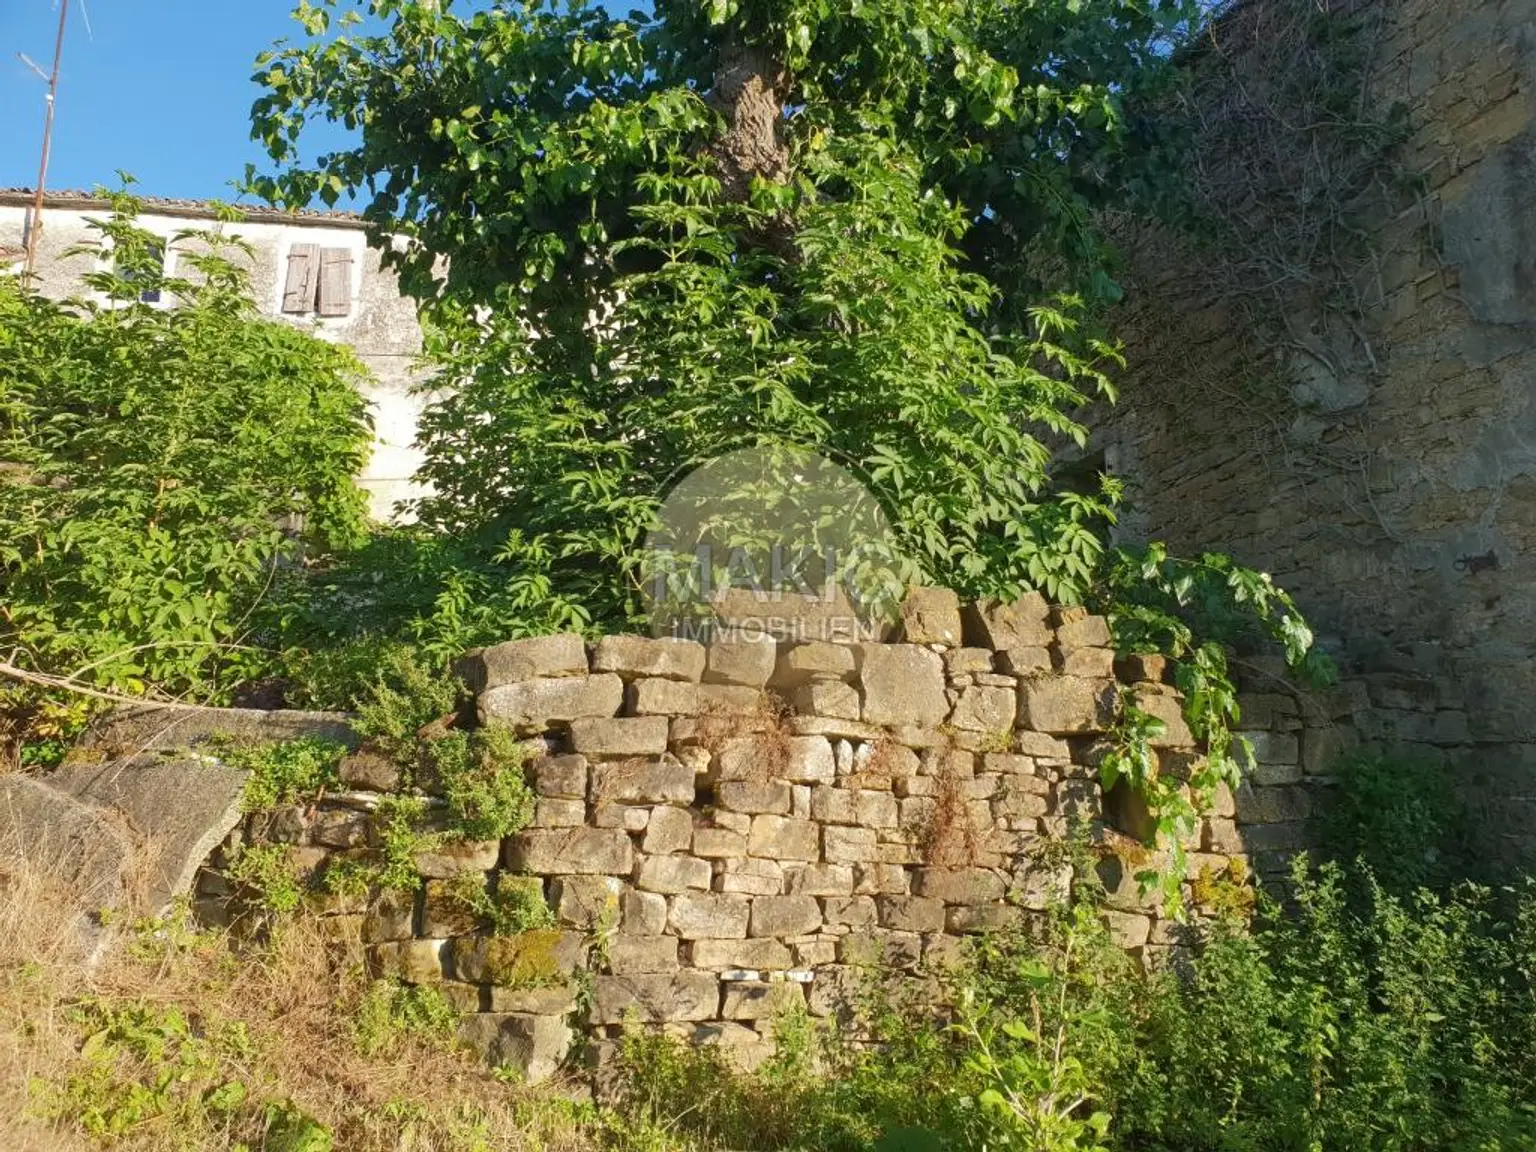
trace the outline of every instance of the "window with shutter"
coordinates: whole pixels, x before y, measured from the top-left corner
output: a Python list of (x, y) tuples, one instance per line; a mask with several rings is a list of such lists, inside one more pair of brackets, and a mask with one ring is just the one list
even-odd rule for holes
[(309, 314), (315, 310), (317, 298), (320, 268), (320, 247), (313, 244), (294, 244), (290, 250), (282, 306), (284, 314)]
[(318, 314), (323, 317), (346, 316), (350, 309), (352, 256), (347, 248), (327, 248), (322, 251), (318, 303)]

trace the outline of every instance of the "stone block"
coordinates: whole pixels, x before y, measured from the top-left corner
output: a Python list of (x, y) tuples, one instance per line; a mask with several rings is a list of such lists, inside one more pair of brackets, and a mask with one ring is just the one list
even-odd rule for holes
[(561, 924), (583, 929), (589, 929), (615, 916), (619, 909), (623, 884), (616, 876), (559, 876), (549, 882), (549, 903)]
[(946, 695), (943, 661), (938, 654), (912, 644), (865, 644), (860, 647), (861, 662), (860, 675), (863, 692), (863, 717), (865, 723), (919, 727), (936, 727), (947, 718), (950, 708)]
[(1112, 637), (1107, 619), (1101, 616), (1085, 615), (1077, 619), (1059, 625), (1056, 630), (1055, 641), (1059, 651), (1067, 653), (1077, 649), (1088, 647), (1108, 649), (1112, 647)]
[(855, 893), (860, 895), (907, 894), (910, 890), (910, 873), (900, 865), (873, 862), (855, 865)]
[(573, 720), (570, 724), (571, 747), (577, 752), (590, 757), (632, 757), (659, 756), (667, 751), (669, 730), (667, 717), (659, 716), (626, 718), (590, 718)]
[(670, 936), (653, 936), (617, 935), (608, 943), (608, 970), (614, 975), (625, 975), (675, 972), (679, 969), (678, 938)]
[(1067, 741), (1054, 736), (1039, 732), (1017, 729), (1014, 734), (1014, 752), (1033, 758), (1038, 762), (1053, 762), (1068, 763), (1072, 757), (1071, 748)]
[(672, 638), (654, 638), (629, 635), (603, 636), (593, 652), (592, 667), (595, 672), (613, 672), (628, 679), (654, 677), (696, 683), (700, 681), (705, 667), (706, 653), (703, 645), (691, 640)]
[(1300, 753), (1303, 770), (1306, 775), (1324, 775), (1332, 772), (1342, 758), (1360, 745), (1360, 736), (1357, 730), (1347, 724), (1323, 728), (1307, 728), (1300, 735)]
[(816, 896), (847, 896), (853, 893), (854, 875), (852, 866), (835, 864), (812, 864), (786, 870), (786, 889), (790, 895)]
[(813, 822), (773, 815), (754, 816), (749, 839), (749, 854), (754, 856), (780, 860), (795, 860), (813, 862), (820, 858), (820, 827)]
[[(700, 683), (696, 688), (699, 716), (706, 718), (701, 722), (718, 725), (721, 717), (728, 717), (743, 731), (762, 731), (768, 727), (772, 718), (772, 705), (762, 690), (742, 686)], [(674, 738), (684, 736), (683, 726), (689, 723), (685, 718), (674, 720)]]
[(527, 773), (532, 789), (537, 796), (565, 799), (586, 799), (588, 782), (587, 763), (584, 757), (573, 755), (544, 756), (531, 764)]
[(642, 850), (649, 854), (663, 854), (686, 851), (690, 848), (694, 833), (693, 815), (685, 808), (662, 806), (653, 809), (642, 842)]
[(649, 678), (630, 682), (627, 687), (625, 712), (635, 716), (662, 715), (695, 715), (699, 709), (698, 685), (687, 682), (658, 678)]
[(1233, 819), (1210, 818), (1205, 822), (1202, 838), (1202, 844), (1204, 851), (1230, 855), (1243, 854), (1246, 850), (1242, 833)]
[(881, 927), (891, 930), (909, 932), (942, 932), (944, 928), (944, 909), (942, 901), (934, 898), (908, 895), (888, 895), (877, 897), (876, 902)]
[(1104, 648), (1084, 647), (1061, 651), (1059, 655), (1059, 671), (1064, 675), (1091, 679), (1098, 678), (1110, 678), (1114, 677), (1115, 654), (1112, 649)]
[[(693, 770), (670, 755), (657, 760), (629, 760), (619, 763), (598, 764), (592, 768), (592, 799), (594, 803), (660, 804), (692, 804), (695, 797), (695, 778)], [(620, 724), (629, 721), (615, 720), (607, 723)]]
[(669, 903), (668, 926), (677, 935), (688, 940), (711, 939), (739, 939), (747, 937), (750, 912), (750, 900), (743, 895), (716, 893), (701, 893), (675, 896)]
[(1111, 909), (1102, 909), (1101, 914), (1107, 923), (1112, 940), (1122, 948), (1137, 948), (1146, 944), (1151, 930), (1152, 922), (1149, 916)]
[(1027, 647), (1043, 648), (1053, 637), (1048, 623), (1049, 607), (1043, 597), (1036, 593), (1028, 593), (1014, 601), (1004, 601), (997, 598), (984, 598), (966, 606), (962, 613), (962, 629), (966, 643), (996, 651)]
[(717, 891), (755, 896), (778, 896), (784, 891), (784, 876), (782, 868), (777, 861), (751, 858), (724, 861), (716, 885)]
[(849, 932), (839, 941), (838, 958), (841, 963), (859, 966), (883, 965), (899, 969), (917, 968), (922, 958), (922, 938), (918, 933), (869, 928)]
[(1053, 668), (1053, 660), (1049, 649), (1043, 646), (1013, 647), (998, 652), (995, 661), (997, 669), (1001, 672), (1019, 677), (1029, 677), (1041, 675), (1051, 672)]
[(658, 936), (662, 934), (666, 927), (669, 910), (665, 897), (655, 893), (626, 890), (620, 898), (621, 916), (621, 932), (626, 935)]
[(518, 1070), (525, 1084), (536, 1084), (556, 1074), (570, 1050), (572, 1032), (562, 1015), (474, 1013), (462, 1017), (456, 1026), (459, 1040), (493, 1066)]
[(414, 856), (417, 873), (426, 878), (450, 878), (464, 871), (487, 871), (494, 868), (501, 852), (501, 841), (447, 841), (416, 850)]
[(941, 654), (947, 675), (952, 681), (957, 677), (972, 677), (979, 674), (984, 675), (993, 673), (993, 653), (989, 648), (970, 647), (950, 648)]
[(316, 812), (309, 828), (309, 835), (312, 843), (334, 848), (344, 849), (364, 846), (368, 842), (371, 820), (367, 812), (344, 810), (329, 810), (322, 808)]
[(782, 971), (791, 968), (793, 960), (790, 950), (781, 941), (765, 938), (752, 938), (743, 940), (697, 940), (691, 946), (691, 962), (694, 967), (705, 969), (744, 969), (756, 971)]
[(366, 943), (409, 939), (414, 933), (415, 898), (413, 893), (385, 889), (372, 901), (363, 920), (361, 938)]
[(710, 684), (734, 685), (757, 689), (764, 687), (772, 675), (777, 659), (777, 644), (772, 636), (762, 633), (753, 635), (739, 634), (714, 640), (708, 647), (703, 682)]
[(913, 891), (918, 896), (938, 900), (946, 904), (979, 904), (1002, 900), (1005, 894), (1005, 886), (1001, 877), (989, 870), (973, 868), (950, 869), (936, 868), (921, 868), (915, 873)]
[(865, 789), (854, 792), (855, 806), (855, 823), (865, 828), (888, 829), (897, 827), (899, 820), (899, 809), (897, 800), (891, 792)]
[(785, 981), (770, 982), (733, 982), (725, 985), (721, 1014), (726, 1020), (769, 1020), (804, 1006), (804, 994), (799, 984)]
[(962, 690), (948, 720), (949, 726), (963, 731), (1011, 733), (1017, 712), (1017, 697), (1015, 688), (972, 686)]
[(642, 832), (648, 827), (651, 807), (605, 803), (599, 803), (593, 806), (590, 822), (593, 827), (606, 830), (619, 829), (628, 832)]
[(478, 693), (512, 683), (542, 678), (580, 677), (589, 671), (584, 639), (577, 634), (558, 634), (511, 641), (466, 653), (455, 665), (455, 671), (465, 682), (471, 692)]
[(832, 927), (863, 928), (871, 927), (877, 923), (878, 915), (874, 897), (867, 895), (858, 895), (847, 897), (830, 897), (823, 901), (825, 923)]
[(811, 641), (787, 646), (780, 650), (770, 685), (777, 688), (791, 689), (814, 679), (850, 679), (855, 671), (855, 653), (849, 646), (822, 641)]
[(576, 991), (567, 983), (561, 986), (526, 988), (512, 988), (500, 986), (468, 986), (484, 988), (488, 1011), (550, 1016), (566, 1016), (573, 1010), (577, 1002)]
[(508, 865), (516, 870), (543, 875), (575, 874), (630, 875), (634, 866), (634, 854), (630, 836), (621, 829), (579, 828), (566, 830), (527, 830), (508, 840)]
[(541, 798), (536, 802), (534, 815), (528, 827), (535, 828), (563, 828), (580, 826), (586, 823), (587, 807), (583, 800)]
[(831, 783), (836, 776), (835, 757), (830, 741), (824, 736), (816, 735), (797, 735), (788, 737), (785, 760), (782, 772), (783, 778), (794, 783), (810, 784)]
[(688, 856), (653, 856), (641, 861), (636, 881), (637, 887), (642, 890), (668, 894), (677, 894), (693, 889), (707, 891), (711, 886), (713, 871), (708, 861)]
[(591, 1022), (596, 1025), (623, 1024), (628, 1017), (643, 1023), (663, 1023), (671, 1021), (700, 1021), (717, 1018), (720, 1007), (720, 983), (715, 974), (685, 971), (672, 974), (643, 974), (623, 976), (596, 976), (592, 982)]
[(729, 780), (720, 782), (716, 789), (716, 799), (719, 807), (728, 811), (750, 814), (770, 814), (787, 815), (791, 808), (791, 787), (783, 782), (761, 782), (742, 780)]
[(860, 721), (861, 706), (858, 691), (851, 685), (839, 680), (813, 680), (794, 689), (791, 703), (797, 714), (855, 721)]
[(430, 880), (424, 884), (422, 900), (422, 935), (431, 938), (446, 938), (475, 932), (479, 925), (479, 917), (457, 892), (448, 880)]
[(1125, 683), (1150, 682), (1156, 683), (1164, 681), (1168, 668), (1168, 661), (1165, 656), (1154, 654), (1133, 654), (1117, 658), (1115, 666), (1115, 675)]
[(1240, 787), (1234, 799), (1237, 818), (1245, 824), (1267, 824), (1303, 821), (1311, 817), (1313, 809), (1312, 794), (1308, 788), (1299, 786), (1257, 787), (1246, 784)]
[(1251, 777), (1254, 784), (1271, 787), (1298, 783), (1303, 778), (1303, 771), (1299, 763), (1266, 763), (1261, 761), (1255, 764), (1251, 772)]
[(1058, 676), (1049, 676), (1020, 682), (1018, 720), (1020, 727), (1051, 734), (1106, 731), (1113, 723), (1118, 688), (1113, 681), (1088, 680)]
[(821, 785), (813, 788), (811, 796), (811, 818), (819, 823), (852, 825), (857, 823), (854, 790)]
[(822, 923), (821, 909), (816, 899), (808, 895), (789, 895), (785, 896), (759, 896), (752, 901), (749, 935), (756, 937), (786, 937), (810, 934), (818, 930)]
[(390, 794), (398, 789), (401, 777), (400, 767), (390, 758), (370, 749), (361, 749), (342, 758), (338, 766), (338, 775), (343, 785), (349, 788)]
[(552, 723), (565, 723), (582, 718), (616, 716), (623, 703), (623, 681), (612, 674), (518, 681), (489, 689), (479, 695), (477, 703), (478, 716), (483, 725), (508, 726), (520, 731), (542, 732)]
[(1260, 764), (1295, 765), (1300, 763), (1299, 743), (1296, 734), (1289, 732), (1255, 732), (1243, 733), (1252, 745), (1255, 760)]
[(1150, 741), (1155, 748), (1193, 746), (1196, 742), (1183, 714), (1183, 702), (1179, 696), (1171, 692), (1156, 693), (1143, 691), (1136, 695), (1136, 705), (1143, 711), (1163, 721), (1165, 728), (1164, 734)]
[(540, 928), (513, 936), (473, 936), (456, 938), (451, 945), (451, 967), (457, 979), (471, 983), (502, 985), (517, 988), (563, 976), (569, 976), (586, 962), (587, 940), (583, 933)]
[(1018, 906), (995, 904), (957, 905), (948, 907), (946, 911), (946, 931), (958, 935), (975, 934), (999, 931), (1015, 926), (1021, 919), (1023, 912)]
[(953, 591), (945, 588), (916, 586), (908, 589), (900, 605), (902, 636), (906, 642), (914, 644), (936, 644), (957, 648), (962, 643), (962, 634), (959, 598)]
[[(828, 863), (852, 864), (877, 861), (878, 857), (877, 837), (874, 830), (860, 827), (842, 827), (829, 825), (822, 828), (822, 855)], [(815, 861), (815, 855), (804, 858)]]
[(370, 947), (368, 951), (370, 973), (376, 978), (394, 979), (413, 984), (432, 984), (441, 982), (444, 978), (442, 958), (444, 944), (443, 940), (410, 939), (383, 942)]
[(699, 857), (720, 859), (746, 856), (748, 846), (747, 835), (735, 830), (717, 827), (699, 827), (693, 831), (692, 853)]

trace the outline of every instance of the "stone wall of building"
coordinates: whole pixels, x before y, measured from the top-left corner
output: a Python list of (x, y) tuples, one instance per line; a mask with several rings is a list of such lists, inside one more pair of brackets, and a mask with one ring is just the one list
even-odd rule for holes
[[(613, 635), (589, 646), (574, 634), (515, 641), (471, 654), (461, 667), (475, 694), (478, 723), (512, 728), (533, 750), (526, 772), (538, 804), (530, 827), (502, 842), (440, 844), (417, 852), (420, 891), (325, 899), (326, 923), (338, 939), (359, 941), (374, 973), (440, 988), (463, 1013), (463, 1034), (496, 1061), (513, 1061), (534, 1077), (550, 1072), (582, 1029), (602, 1053), (628, 1019), (664, 1027), (752, 1062), (770, 1051), (772, 1017), (790, 1007), (824, 1017), (840, 1010), (861, 967), (881, 961), (909, 974), (951, 956), (967, 937), (1015, 918), (1037, 915), (1074, 881), (1057, 848), (1078, 822), (1094, 842), (1109, 924), (1120, 943), (1153, 964), (1177, 944), (1183, 927), (1164, 917), (1158, 896), (1143, 893), (1132, 875), (1149, 863), (1134, 802), (1122, 793), (1103, 796), (1096, 768), (1107, 728), (1127, 695), (1168, 723), (1158, 751), (1165, 772), (1182, 772), (1199, 756), (1160, 657), (1115, 658), (1105, 620), (1076, 609), (1050, 609), (1040, 597), (961, 608), (951, 593), (920, 589), (907, 599), (902, 642), (841, 644), (741, 637), (712, 643)], [(1272, 685), (1245, 701), (1260, 768), (1236, 797), (1224, 792), (1190, 844), (1192, 877), (1231, 875), (1230, 861), (1250, 856), (1261, 873), (1279, 873), (1300, 846), (1350, 694), (1319, 704)], [(228, 917), (231, 891), (219, 868), (242, 841), (284, 842), (308, 875), (379, 840), (374, 814), (397, 774), (365, 750), (342, 763), (347, 790), (314, 805), (250, 817), (203, 874), (198, 908), (205, 917)], [(536, 885), (558, 917), (554, 928), (498, 939), (454, 896), (456, 875), (477, 883)]]
[[(1408, 134), (1392, 157), (1400, 176), (1367, 226), (1374, 257), (1351, 287), (1363, 307), (1330, 323), (1301, 295), (1281, 317), (1281, 337), (1246, 326), (1241, 301), (1218, 291), (1208, 258), (1165, 234), (1143, 234), (1130, 245), (1121, 328), (1132, 334), (1121, 409), (1101, 422), (1095, 439), (1110, 470), (1131, 479), (1126, 536), (1165, 540), (1178, 551), (1224, 550), (1290, 589), (1357, 684), (1365, 740), (1445, 760), (1459, 773), (1496, 847), (1511, 858), (1530, 852), (1536, 806), (1536, 517), (1536, 78), (1536, 0), (1334, 0), (1336, 18), (1364, 22), (1370, 72), (1368, 117), (1385, 122), (1394, 104), (1407, 112)], [(1273, 41), (1266, 23), (1291, 0), (1249, 0), (1220, 23), (1211, 43), (1238, 80)]]
[[(418, 422), (428, 397), (417, 390), (422, 334), (414, 302), (402, 296), (394, 271), (383, 266), (381, 252), (369, 246), (363, 220), (347, 213), (289, 213), (271, 209), (249, 209), (237, 223), (219, 223), (211, 207), (203, 203), (149, 198), (136, 223), (165, 240), (167, 275), (183, 275), (180, 257), (194, 241), (176, 238), (182, 231), (215, 229), (250, 246), (248, 255), (231, 249), (226, 255), (247, 267), (257, 308), (267, 317), (308, 327), (320, 338), (351, 347), (372, 376), (364, 392), (374, 421), (374, 448), (359, 481), (368, 494), (373, 515), (382, 520), (395, 519), (399, 502), (421, 494), (414, 475), (423, 457), (415, 445)], [(100, 197), (76, 193), (57, 193), (47, 196), (37, 267), (37, 288), (57, 299), (89, 292), (82, 277), (110, 267), (110, 255), (93, 225), (108, 217), (111, 206)], [(283, 296), (288, 257), (297, 244), (347, 251), (351, 258), (349, 295), (344, 315), (328, 316), (284, 314)], [(32, 197), (26, 190), (0, 190), (0, 274), (21, 272)], [(166, 296), (159, 306), (174, 307), (176, 301)]]

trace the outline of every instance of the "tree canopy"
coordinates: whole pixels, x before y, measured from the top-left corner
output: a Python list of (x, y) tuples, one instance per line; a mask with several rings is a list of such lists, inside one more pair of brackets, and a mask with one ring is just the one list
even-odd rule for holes
[[(1090, 523), (1110, 513), (1101, 493), (1052, 493), (1047, 439), (1083, 438), (1073, 414), (1110, 388), (1114, 348), (1096, 335), (1088, 305), (1113, 293), (1090, 213), (1153, 185), (1166, 157), (1157, 132), (1138, 130), (1136, 102), (1166, 79), (1166, 48), (1194, 15), (1184, 0), (1130, 0), (669, 3), (621, 19), (590, 3), (493, 5), (364, 0), (298, 7), (308, 38), (262, 57), (254, 127), (280, 169), (252, 184), (279, 202), (358, 195), (377, 230), (408, 239), (392, 253), (406, 287), (428, 305), (433, 354), (453, 393), (427, 415), (424, 523), (473, 541), (509, 571), (541, 566), (598, 621), (633, 620), (636, 551), (669, 482), (729, 450), (784, 440), (846, 461), (883, 502), (925, 577), (977, 594), (1037, 587), (1069, 601), (1083, 595), (1102, 547)], [(305, 163), (304, 124), (321, 116), (356, 130), (356, 146)]]

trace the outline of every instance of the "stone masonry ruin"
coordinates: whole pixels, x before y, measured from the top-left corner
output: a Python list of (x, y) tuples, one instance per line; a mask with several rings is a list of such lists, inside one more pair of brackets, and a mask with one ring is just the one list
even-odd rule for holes
[[(504, 841), (450, 843), (417, 853), (421, 891), (321, 898), (328, 935), (362, 948), (372, 973), (439, 988), (463, 1014), (461, 1034), (489, 1058), (538, 1079), (554, 1071), (583, 1030), (601, 1058), (627, 1021), (660, 1026), (754, 1064), (772, 1050), (772, 1018), (790, 1007), (827, 1017), (844, 1005), (860, 967), (879, 962), (908, 973), (948, 958), (966, 936), (1042, 911), (1073, 875), (1050, 850), (1078, 821), (1099, 844), (1108, 922), (1117, 941), (1152, 965), (1177, 946), (1181, 930), (1132, 877), (1148, 858), (1136, 834), (1137, 806), (1119, 791), (1103, 796), (1095, 767), (1102, 737), (1125, 691), (1168, 725), (1158, 749), (1164, 771), (1181, 772), (1198, 754), (1160, 657), (1115, 658), (1106, 621), (1076, 608), (1050, 608), (1040, 596), (964, 607), (947, 591), (916, 589), (903, 606), (902, 642), (843, 644), (742, 637), (712, 643), (611, 635), (590, 646), (574, 634), (513, 641), (473, 653), (461, 663), (480, 724), (511, 727), (535, 749), (526, 771), (538, 804), (530, 827)], [(1191, 876), (1226, 874), (1234, 857), (1275, 873), (1307, 838), (1305, 819), (1321, 779), (1309, 769), (1335, 730), (1328, 711), (1348, 707), (1350, 694), (1320, 702), (1272, 690), (1246, 699), (1258, 774), (1236, 797), (1224, 792), (1191, 845)], [(373, 814), (397, 780), (364, 751), (342, 762), (343, 791), (313, 804), (247, 817), (200, 875), (196, 911), (217, 921), (239, 912), (219, 868), (242, 841), (288, 843), (293, 861), (310, 874), (378, 839)], [(497, 939), (452, 896), (453, 878), (465, 872), (494, 884), (537, 882), (557, 917), (557, 927)]]

